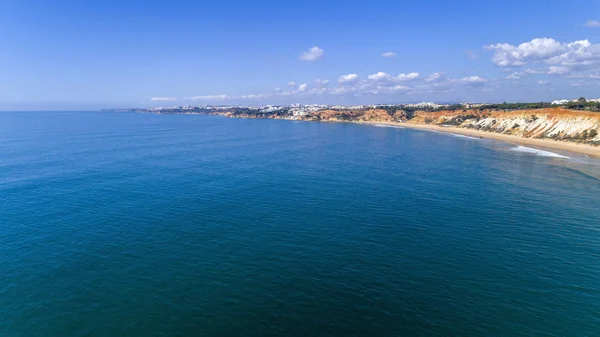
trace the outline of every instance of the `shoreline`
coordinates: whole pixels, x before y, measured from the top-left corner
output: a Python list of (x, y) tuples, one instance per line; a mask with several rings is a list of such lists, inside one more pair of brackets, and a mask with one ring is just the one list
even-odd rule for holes
[[(587, 156), (596, 159), (600, 159), (600, 146), (594, 146), (550, 139), (528, 138), (519, 136), (464, 128), (460, 128), (452, 126), (443, 126), (427, 124), (421, 124), (401, 122), (379, 121), (354, 121), (332, 120), (321, 120), (317, 122), (332, 123), (347, 123), (373, 125), (386, 125), (406, 128), (435, 131), (443, 133), (447, 133), (500, 141), (517, 145), (524, 145), (537, 147), (543, 150), (554, 149)], [(259, 118), (237, 117), (215, 114), (215, 116), (222, 116), (228, 118), (257, 119), (268, 119), (292, 121), (307, 122), (315, 122), (310, 120), (304, 120), (292, 118)], [(205, 115), (202, 112), (197, 115)]]
[(452, 127), (444, 127), (436, 125), (389, 122), (382, 122), (364, 121), (357, 124), (368, 124), (373, 125), (377, 124), (384, 125), (397, 126), (415, 129), (430, 130), (480, 138), (492, 139), (520, 145), (527, 145), (550, 149), (561, 150), (589, 156), (595, 158), (600, 159), (600, 147), (590, 146), (592, 145), (581, 144), (545, 139), (528, 138), (517, 136), (471, 129)]

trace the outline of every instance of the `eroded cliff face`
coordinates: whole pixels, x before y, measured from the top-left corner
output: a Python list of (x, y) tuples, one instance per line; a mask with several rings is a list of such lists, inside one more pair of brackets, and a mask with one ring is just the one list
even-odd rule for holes
[(346, 121), (369, 122), (394, 122), (398, 120), (384, 110), (380, 109), (371, 109), (369, 110), (322, 110), (302, 117), (299, 119), (306, 120), (335, 121)]
[(502, 111), (442, 111), (432, 113), (426, 112), (417, 112), (413, 118), (406, 123), (419, 123), (439, 125), (451, 125), (456, 127), (467, 128), (513, 135), (529, 138), (546, 138), (558, 140), (564, 140), (595, 145), (600, 145), (600, 113), (569, 110), (559, 108), (547, 109), (523, 110), (506, 112)]
[(293, 119), (312, 121), (357, 122), (405, 123), (412, 124), (425, 124), (466, 128), (530, 138), (550, 139), (574, 142), (600, 146), (600, 113), (582, 111), (559, 108), (549, 108), (547, 109), (521, 110), (508, 111), (468, 109), (455, 111), (447, 110), (435, 112), (375, 109), (353, 110), (321, 110), (302, 116), (294, 116), (290, 114), (281, 113), (277, 114), (262, 113), (254, 114), (226, 112), (218, 113), (235, 118), (260, 118)]

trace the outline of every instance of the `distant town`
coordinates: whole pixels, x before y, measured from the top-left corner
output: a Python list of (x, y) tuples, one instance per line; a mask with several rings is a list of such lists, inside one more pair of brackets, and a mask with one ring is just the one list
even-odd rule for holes
[(147, 108), (132, 108), (108, 109), (102, 111), (131, 112), (166, 114), (220, 114), (226, 111), (237, 113), (286, 116), (293, 118), (305, 116), (323, 110), (363, 110), (372, 109), (420, 111), (428, 111), (432, 112), (441, 110), (500, 109), (510, 110), (531, 109), (550, 107), (563, 107), (578, 110), (600, 111), (600, 99), (588, 99), (582, 97), (572, 100), (563, 99), (550, 102), (520, 103), (502, 103), (498, 104), (469, 102), (449, 104), (440, 104), (432, 102), (424, 102), (412, 104), (387, 104), (365, 105), (337, 105), (315, 104), (269, 105), (251, 105), (247, 106), (231, 105), (198, 105), (170, 106)]
[[(573, 100), (557, 100), (550, 102), (510, 103), (477, 103), (469, 102), (450, 104), (441, 104), (430, 102), (410, 104), (354, 105), (350, 106), (342, 105), (307, 104), (247, 106), (220, 105), (159, 107), (142, 109), (118, 109), (110, 111), (119, 111), (158, 114), (189, 114), (216, 115), (231, 118), (258, 119), (279, 119), (301, 121), (369, 123), (380, 125), (401, 125), (405, 127), (424, 128), (479, 137), (501, 138), (514, 136), (521, 141), (525, 138), (535, 139), (538, 145), (550, 147), (563, 146), (555, 142), (570, 142), (569, 149), (600, 158), (600, 99), (588, 99), (581, 97)], [(579, 145), (592, 146), (584, 149)]]
[[(422, 109), (441, 109), (449, 107), (451, 104), (438, 104), (431, 102), (423, 102), (415, 104), (389, 104), (367, 105), (336, 105), (314, 104), (271, 105), (252, 105), (248, 106), (230, 105), (199, 105), (177, 106), (172, 106), (149, 108), (111, 109), (106, 111), (125, 111), (136, 112), (161, 113), (206, 113), (212, 111), (228, 111), (236, 109), (243, 109), (255, 111), (265, 114), (269, 114), (284, 111), (288, 114), (294, 116), (303, 116), (317, 111), (329, 109), (334, 110), (357, 110), (372, 109), (386, 107), (396, 107), (401, 106), (405, 108)], [(470, 107), (475, 107), (483, 104), (473, 103), (461, 103), (462, 105)]]

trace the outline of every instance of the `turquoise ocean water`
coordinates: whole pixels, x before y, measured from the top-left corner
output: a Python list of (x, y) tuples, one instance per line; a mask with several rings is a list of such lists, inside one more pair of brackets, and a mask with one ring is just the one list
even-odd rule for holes
[(538, 151), (505, 143), (415, 130), (361, 125), (264, 120), (245, 120), (206, 116), (84, 112), (0, 112), (0, 337), (136, 336), (600, 336), (600, 167), (595, 160), (571, 154)]

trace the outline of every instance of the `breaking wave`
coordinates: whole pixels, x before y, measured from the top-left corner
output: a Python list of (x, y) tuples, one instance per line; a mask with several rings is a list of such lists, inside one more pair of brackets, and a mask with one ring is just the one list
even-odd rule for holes
[(392, 125), (382, 124), (374, 124), (375, 126), (380, 127), (397, 128), (402, 129), (405, 127)]
[(560, 158), (569, 159), (570, 157), (565, 156), (552, 152), (536, 149), (523, 146), (518, 146), (510, 149), (514, 151), (533, 154), (538, 156), (549, 157)]
[(478, 140), (481, 138), (469, 136), (458, 134), (451, 134), (456, 137), (462, 138), (473, 139)]

